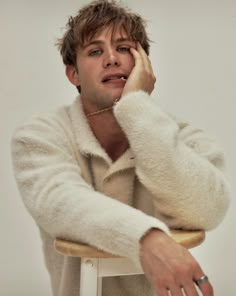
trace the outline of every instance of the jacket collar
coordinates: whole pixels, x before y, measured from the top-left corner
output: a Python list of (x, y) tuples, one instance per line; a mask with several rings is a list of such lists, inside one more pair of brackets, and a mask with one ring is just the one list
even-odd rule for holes
[(70, 115), (74, 131), (75, 131), (75, 136), (77, 145), (80, 152), (81, 153), (86, 156), (95, 156), (104, 159), (109, 166), (110, 167), (107, 174), (112, 174), (118, 171), (134, 167), (134, 158), (131, 149), (128, 149), (118, 160), (113, 163), (111, 159), (101, 145), (94, 135), (89, 125), (86, 117), (84, 111), (80, 97), (79, 95), (70, 107)]

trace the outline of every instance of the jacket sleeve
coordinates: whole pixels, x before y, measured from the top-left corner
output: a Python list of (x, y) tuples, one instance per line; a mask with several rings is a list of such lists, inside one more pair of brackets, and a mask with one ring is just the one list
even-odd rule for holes
[(26, 207), (38, 225), (53, 238), (59, 237), (70, 240), (79, 241), (93, 245), (105, 251), (123, 256), (128, 256), (139, 265), (139, 240), (150, 228), (155, 227), (163, 230), (168, 234), (168, 229), (166, 225), (153, 217), (148, 216), (142, 212), (97, 192), (88, 184), (84, 180), (81, 175), (81, 171), (68, 135), (71, 131), (61, 124), (59, 120), (40, 118), (33, 121), (17, 130), (12, 140), (12, 157), (14, 169), (18, 187)]
[(185, 123), (179, 123), (160, 108), (147, 93), (140, 91), (126, 95), (118, 102), (114, 109), (115, 116), (128, 138), (136, 160), (136, 171), (140, 180), (152, 194), (155, 207), (158, 212), (162, 213), (163, 219), (170, 227), (201, 229), (211, 229), (217, 226), (223, 218), (227, 210), (229, 203), (229, 187), (228, 182), (224, 174), (224, 157), (221, 150), (214, 140), (207, 135), (202, 130), (196, 129)]

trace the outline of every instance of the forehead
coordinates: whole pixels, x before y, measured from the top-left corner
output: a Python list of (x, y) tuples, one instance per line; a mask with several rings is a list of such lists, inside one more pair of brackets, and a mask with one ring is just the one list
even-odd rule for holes
[(128, 40), (133, 41), (128, 35), (126, 31), (123, 27), (118, 27), (110, 26), (108, 27), (102, 28), (99, 30), (94, 34), (92, 34), (85, 40), (83, 48), (84, 47), (85, 47), (92, 42), (96, 40), (105, 41), (109, 41), (114, 42), (124, 40)]

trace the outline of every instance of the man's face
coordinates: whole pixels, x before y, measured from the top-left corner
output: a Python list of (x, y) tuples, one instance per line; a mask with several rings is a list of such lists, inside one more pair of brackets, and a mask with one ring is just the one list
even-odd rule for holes
[(111, 27), (107, 27), (94, 36), (83, 48), (78, 49), (77, 56), (78, 81), (81, 88), (81, 98), (85, 107), (92, 111), (111, 106), (114, 102), (120, 98), (127, 79), (134, 66), (134, 59), (129, 50), (132, 47), (136, 47), (136, 43), (128, 38), (128, 37), (124, 30), (118, 30), (112, 35)]

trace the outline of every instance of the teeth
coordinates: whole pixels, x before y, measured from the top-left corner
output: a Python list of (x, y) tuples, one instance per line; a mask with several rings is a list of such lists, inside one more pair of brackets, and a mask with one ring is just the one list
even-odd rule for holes
[(112, 76), (107, 78), (102, 82), (105, 82), (111, 80), (120, 79), (124, 81), (128, 80), (127, 79), (127, 77), (123, 76)]

